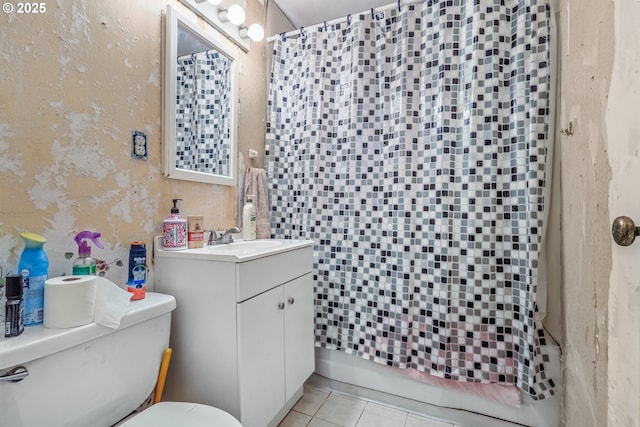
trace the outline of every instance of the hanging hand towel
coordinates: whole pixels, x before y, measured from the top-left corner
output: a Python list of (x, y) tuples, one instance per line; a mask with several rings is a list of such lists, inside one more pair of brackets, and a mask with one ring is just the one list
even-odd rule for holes
[(248, 195), (254, 195), (253, 202), (256, 208), (256, 238), (261, 239), (270, 238), (271, 232), (269, 213), (268, 187), (266, 171), (262, 169), (249, 167), (246, 171), (244, 182), (245, 180), (244, 190), (245, 200)]

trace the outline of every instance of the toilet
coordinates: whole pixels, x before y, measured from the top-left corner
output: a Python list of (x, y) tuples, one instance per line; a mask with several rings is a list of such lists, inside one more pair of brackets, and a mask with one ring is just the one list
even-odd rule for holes
[(154, 405), (121, 424), (117, 427), (209, 427), (218, 426), (229, 427), (236, 426), (240, 427), (240, 423), (230, 414), (217, 408), (201, 404), (181, 402), (161, 402)]
[(176, 307), (175, 297), (148, 291), (144, 299), (132, 302), (118, 329), (114, 330), (94, 323), (67, 329), (47, 329), (41, 325), (27, 327), (21, 336), (0, 340), (0, 425), (28, 427), (110, 427), (117, 424), (121, 427), (241, 427), (240, 423), (231, 415), (223, 410), (202, 404), (183, 402), (159, 402), (129, 418), (148, 398), (154, 390), (163, 353), (169, 345), (171, 313)]

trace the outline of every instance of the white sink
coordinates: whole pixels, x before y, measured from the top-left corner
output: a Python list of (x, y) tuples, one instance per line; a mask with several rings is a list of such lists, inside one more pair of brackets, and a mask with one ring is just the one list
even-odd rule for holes
[(154, 246), (155, 256), (159, 257), (174, 258), (186, 258), (206, 260), (213, 260), (229, 262), (242, 262), (262, 257), (289, 251), (299, 248), (313, 245), (313, 241), (309, 240), (281, 239), (261, 239), (249, 241), (239, 240), (229, 244), (213, 245), (206, 245), (202, 248), (181, 250), (182, 251), (169, 251), (162, 249), (162, 237), (158, 235)]

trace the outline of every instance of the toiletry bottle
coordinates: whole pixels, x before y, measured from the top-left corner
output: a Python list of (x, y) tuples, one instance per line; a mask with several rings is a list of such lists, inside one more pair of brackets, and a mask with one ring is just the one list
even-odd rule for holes
[(99, 232), (83, 231), (76, 235), (74, 239), (78, 245), (78, 256), (74, 261), (72, 267), (72, 275), (96, 275), (97, 260), (91, 256), (91, 249), (86, 240), (89, 239), (100, 249), (105, 249), (98, 240), (101, 235)]
[(245, 240), (256, 240), (256, 210), (253, 204), (253, 195), (248, 195), (245, 204), (243, 208), (243, 226), (242, 224), (243, 238)]
[(187, 221), (179, 215), (179, 210), (177, 206), (177, 202), (183, 199), (173, 199), (173, 207), (170, 216), (163, 221), (163, 248), (166, 250), (180, 250), (187, 249)]
[(133, 294), (131, 300), (139, 300), (145, 298), (146, 288), (146, 250), (145, 243), (141, 241), (135, 241), (131, 243), (129, 258), (129, 270), (127, 286), (127, 291)]
[(204, 245), (204, 237), (205, 233), (204, 226), (204, 219), (202, 215), (187, 215), (188, 239), (188, 248), (202, 248)]
[(5, 287), (7, 300), (5, 306), (4, 337), (14, 337), (19, 335), (24, 331), (23, 283), (22, 276), (15, 274), (11, 274), (5, 277), (6, 281)]
[(44, 237), (34, 233), (24, 232), (20, 234), (25, 243), (25, 247), (20, 257), (18, 265), (18, 270), (22, 277), (23, 281), (24, 317), (24, 326), (31, 326), (43, 323), (44, 303), (44, 284), (48, 277), (48, 271), (49, 263), (48, 258), (43, 248), (44, 243), (47, 241)]

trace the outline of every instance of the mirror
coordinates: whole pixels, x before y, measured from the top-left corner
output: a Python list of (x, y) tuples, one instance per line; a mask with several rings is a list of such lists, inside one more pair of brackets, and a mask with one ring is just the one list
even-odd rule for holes
[(165, 37), (163, 108), (164, 131), (163, 140), (163, 174), (170, 178), (226, 185), (236, 185), (236, 148), (237, 84), (236, 59), (229, 49), (211, 32), (206, 32), (167, 5)]

